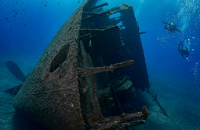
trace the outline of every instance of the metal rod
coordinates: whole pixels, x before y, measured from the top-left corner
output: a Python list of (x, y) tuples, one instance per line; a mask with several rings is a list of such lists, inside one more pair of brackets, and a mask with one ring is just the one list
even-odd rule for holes
[(106, 6), (108, 5), (107, 1), (106, 3), (99, 5), (89, 9), (91, 11), (101, 7)]

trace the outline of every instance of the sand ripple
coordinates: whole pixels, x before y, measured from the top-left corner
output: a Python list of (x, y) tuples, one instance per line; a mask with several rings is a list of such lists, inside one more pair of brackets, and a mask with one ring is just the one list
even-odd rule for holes
[(12, 88), (11, 87), (19, 84), (13, 83), (11, 84), (4, 80), (1, 80), (0, 83), (0, 130), (47, 130), (42, 127), (38, 125), (38, 124), (31, 120), (27, 117), (24, 116), (20, 113), (16, 112), (16, 111), (13, 106), (13, 103), (14, 97), (11, 96), (3, 92), (8, 88)]

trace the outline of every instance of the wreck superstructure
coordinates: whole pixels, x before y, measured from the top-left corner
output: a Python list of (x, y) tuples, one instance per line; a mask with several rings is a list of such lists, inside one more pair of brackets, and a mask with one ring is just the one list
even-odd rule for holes
[[(147, 118), (148, 114), (146, 107), (143, 107), (142, 112), (125, 114), (121, 105), (123, 101), (127, 102), (133, 98), (135, 93), (134, 89), (142, 89), (149, 88), (149, 84), (144, 55), (140, 37), (139, 28), (134, 15), (133, 9), (130, 5), (126, 4), (118, 6), (106, 11), (101, 10), (103, 6), (107, 5), (107, 3), (97, 6), (95, 5), (97, 1), (91, 0), (86, 0), (72, 15), (61, 28), (53, 39), (36, 65), (34, 69), (30, 74), (15, 98), (14, 107), (19, 111), (25, 113), (49, 129), (67, 129), (71, 130), (100, 129), (109, 129), (124, 128), (133, 125), (141, 124), (145, 122), (144, 120), (125, 122), (135, 118)], [(116, 18), (111, 18), (109, 17), (116, 13), (120, 13), (120, 17)], [(117, 26), (120, 21), (123, 25)]]

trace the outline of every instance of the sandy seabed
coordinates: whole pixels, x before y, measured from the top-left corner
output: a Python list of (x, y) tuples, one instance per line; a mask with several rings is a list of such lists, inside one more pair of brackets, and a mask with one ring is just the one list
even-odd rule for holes
[[(165, 110), (169, 117), (165, 116), (149, 94), (145, 92), (138, 91), (136, 98), (144, 100), (144, 105), (146, 105), (150, 113), (150, 114), (144, 125), (135, 126), (130, 129), (135, 130), (145, 130), (143, 129), (150, 130), (200, 130), (200, 125), (198, 120), (200, 119), (200, 105), (199, 100), (194, 100), (200, 96), (193, 94), (189, 93), (186, 89), (182, 89), (181, 86), (176, 86), (171, 83), (163, 82), (165, 79), (161, 77), (154, 77), (154, 82), (151, 86), (151, 92), (158, 95), (158, 100)], [(32, 121), (27, 117), (22, 116), (22, 114), (17, 112), (13, 107), (13, 102), (14, 98), (8, 94), (4, 93), (4, 90), (9, 89), (22, 83), (16, 79), (8, 70), (6, 66), (7, 59), (1, 58), (0, 65), (0, 124), (0, 130), (46, 130), (42, 127), (36, 123)], [(22, 70), (26, 75), (32, 70), (36, 61), (30, 60), (32, 61), (26, 61), (26, 63), (22, 63), (21, 59), (12, 60), (17, 63)]]
[[(0, 105), (0, 130), (45, 130), (45, 129), (27, 117), (18, 112), (14, 109), (13, 104), (14, 97), (6, 93), (3, 92), (8, 89), (18, 85), (22, 83), (23, 82), (18, 81), (9, 71), (6, 66), (6, 62), (9, 61), (5, 58), (1, 58), (0, 63)], [(17, 63), (24, 73), (26, 75), (30, 72), (34, 65), (33, 64), (33, 60), (27, 61), (28, 60), (15, 59), (11, 61), (13, 61)]]
[(149, 109), (150, 114), (144, 125), (137, 126), (132, 128), (134, 130), (141, 130), (145, 129), (150, 130), (200, 130), (200, 123), (199, 125), (198, 121), (200, 118), (200, 92), (195, 93), (191, 93), (191, 91), (188, 91), (187, 88), (183, 88), (183, 86), (178, 84), (174, 85), (173, 82), (169, 83), (164, 81), (168, 80), (169, 81), (171, 79), (168, 79), (160, 77), (155, 77), (157, 78), (152, 80), (154, 80), (154, 82), (151, 86), (151, 92), (155, 94), (157, 94), (157, 99), (168, 115), (169, 117), (165, 116), (162, 112), (162, 111), (156, 103), (152, 98), (147, 92), (143, 92), (143, 93), (139, 92), (140, 97), (144, 99), (147, 104), (147, 108)]

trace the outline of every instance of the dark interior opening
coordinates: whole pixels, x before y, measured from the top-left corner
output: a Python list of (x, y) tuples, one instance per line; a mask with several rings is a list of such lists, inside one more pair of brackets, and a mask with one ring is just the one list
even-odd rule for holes
[(66, 45), (55, 57), (52, 61), (50, 71), (51, 72), (55, 71), (66, 59), (67, 57), (69, 46), (70, 45)]

